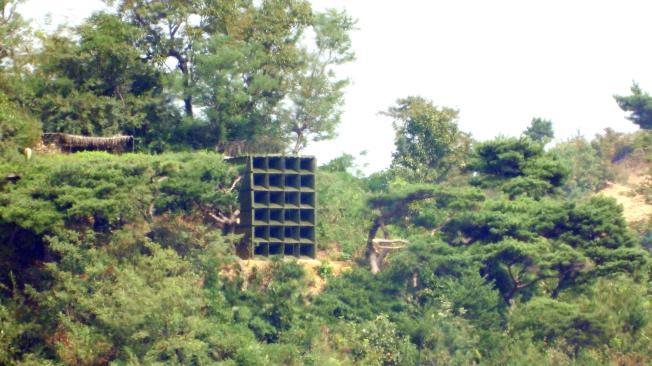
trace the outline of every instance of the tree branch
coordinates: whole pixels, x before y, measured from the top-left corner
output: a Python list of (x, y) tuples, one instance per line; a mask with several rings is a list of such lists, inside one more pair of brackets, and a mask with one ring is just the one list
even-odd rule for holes
[(241, 180), (242, 178), (242, 176), (237, 176), (234, 180), (229, 188), (221, 188), (220, 191), (222, 191), (224, 193), (229, 193), (233, 191)]

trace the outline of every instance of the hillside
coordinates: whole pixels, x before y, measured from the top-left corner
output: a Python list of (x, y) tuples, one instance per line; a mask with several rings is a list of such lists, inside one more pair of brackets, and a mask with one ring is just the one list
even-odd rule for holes
[(614, 198), (617, 202), (623, 206), (623, 217), (631, 224), (640, 223), (652, 219), (652, 202), (641, 192), (641, 188), (652, 184), (652, 176), (645, 174), (650, 169), (642, 168), (643, 169), (633, 170), (625, 179), (624, 183), (608, 182), (606, 187), (597, 193), (606, 197)]
[[(238, 238), (227, 223), (213, 217), (233, 217), (239, 206), (237, 190), (232, 188), (240, 167), (225, 163), (222, 155), (203, 152), (115, 155), (98, 152), (67, 154), (37, 151), (31, 160), (13, 160), (0, 164), (0, 176), (14, 177), (0, 185), (1, 286), (0, 319), (4, 333), (0, 339), (0, 363), (23, 365), (89, 365), (124, 364), (137, 359), (140, 364), (175, 364), (282, 365), (325, 364), (418, 365), (422, 359), (449, 364), (505, 364), (526, 359), (535, 364), (574, 364), (578, 352), (591, 363), (635, 364), (649, 361), (647, 336), (652, 330), (646, 280), (649, 254), (641, 249), (639, 239), (627, 229), (625, 218), (633, 218), (628, 205), (624, 217), (610, 193), (623, 203), (641, 178), (633, 177), (618, 191), (612, 186), (598, 194), (568, 201), (555, 172), (564, 173), (552, 154), (528, 140), (498, 139), (477, 147), (486, 154), (477, 176), (457, 175), (454, 184), (407, 183), (400, 175), (357, 177), (348, 172), (351, 163), (335, 162), (323, 166), (317, 171), (319, 259), (267, 258), (239, 259), (235, 255)], [(492, 151), (505, 149), (524, 157), (526, 164), (518, 177), (482, 168), (496, 165)], [(379, 236), (405, 239), (408, 243), (388, 252), (381, 246), (368, 247), (367, 237), (375, 226)], [(370, 272), (370, 251), (374, 251), (378, 274)], [(609, 343), (615, 338), (628, 340), (625, 344)], [(640, 201), (632, 200), (634, 209), (640, 209)]]
[[(444, 366), (535, 366), (652, 365), (652, 97), (634, 82), (628, 95), (615, 95), (612, 101), (638, 129), (626, 134), (623, 118), (596, 136), (560, 140), (553, 127), (562, 122), (534, 116), (520, 132), (509, 116), (515, 105), (545, 112), (545, 100), (517, 92), (512, 99), (494, 92), (499, 119), (486, 114), (470, 132), (460, 129), (468, 111), (438, 104), (424, 95), (400, 95), (377, 116), (359, 119), (352, 142), (315, 158), (302, 155), (320, 141), (334, 141), (343, 118), (354, 117), (345, 101), (356, 94), (345, 89), (356, 75), (341, 75), (356, 58), (352, 41), (357, 21), (344, 11), (301, 0), (212, 1), (192, 0), (116, 0), (72, 28), (64, 24), (54, 32), (39, 32), (20, 14), (22, 0), (0, 0), (0, 366)], [(355, 150), (356, 141), (375, 144), (392, 159), (385, 169), (366, 176), (359, 157), (348, 154), (324, 161), (332, 152)], [(416, 47), (446, 60), (444, 43), (436, 41)], [(379, 33), (390, 60), (411, 60), (409, 55), (392, 55), (392, 40)], [(379, 93), (393, 81), (384, 71), (371, 81)], [(480, 142), (478, 127), (507, 133)], [(598, 96), (587, 93), (565, 100), (565, 108), (584, 106), (578, 98)], [(597, 111), (576, 110), (582, 123), (603, 124), (589, 119)], [(436, 73), (437, 61), (427, 70), (414, 70), (424, 75)], [(574, 92), (571, 84), (557, 86)], [(426, 77), (407, 82), (430, 82)], [(382, 159), (372, 153), (364, 159)]]

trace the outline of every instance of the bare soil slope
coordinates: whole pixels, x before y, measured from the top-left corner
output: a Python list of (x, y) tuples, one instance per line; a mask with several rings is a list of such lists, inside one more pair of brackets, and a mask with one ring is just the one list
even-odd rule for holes
[(609, 182), (606, 188), (597, 193), (598, 194), (616, 199), (624, 208), (624, 216), (627, 222), (631, 224), (652, 219), (652, 204), (646, 201), (646, 197), (638, 192), (640, 187), (652, 184), (652, 177), (644, 173), (647, 169), (637, 169), (632, 171), (623, 183)]

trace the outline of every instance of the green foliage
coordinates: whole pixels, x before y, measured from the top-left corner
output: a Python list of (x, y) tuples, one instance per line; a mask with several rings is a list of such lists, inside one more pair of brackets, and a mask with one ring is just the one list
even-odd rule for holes
[(524, 175), (528, 163), (537, 158), (543, 155), (543, 147), (527, 139), (506, 138), (502, 137), (494, 140), (478, 144), (475, 148), (475, 159), (473, 162), (472, 169), (498, 179), (513, 178)]
[(360, 364), (392, 366), (396, 365), (415, 364), (416, 360), (416, 351), (414, 345), (410, 343), (408, 339), (399, 335), (396, 329), (396, 325), (390, 321), (386, 316), (380, 315), (374, 319), (360, 324), (353, 324), (349, 330), (351, 333), (349, 340), (351, 341), (350, 348), (355, 362)]
[(586, 314), (581, 311), (578, 306), (572, 304), (559, 302), (553, 299), (537, 298), (518, 308), (512, 315), (511, 324), (515, 332), (531, 331), (534, 339), (540, 340), (552, 343), (561, 339), (576, 352), (582, 347), (602, 345), (607, 340), (605, 324), (593, 314)]
[(551, 297), (557, 297), (561, 291), (578, 286), (601, 277), (620, 272), (635, 273), (647, 264), (647, 254), (635, 246), (633, 238), (622, 217), (622, 209), (611, 199), (596, 197), (577, 204), (571, 204), (550, 200), (536, 201), (529, 199), (521, 199), (513, 201), (488, 201), (479, 211), (465, 213), (454, 218), (443, 230), (448, 241), (460, 245), (471, 245), (472, 250), (485, 264), (484, 272), (494, 281), (508, 303), (519, 292), (529, 296), (543, 281), (554, 279), (554, 283), (548, 285)]
[(321, 277), (325, 279), (331, 277), (333, 273), (333, 268), (331, 264), (325, 260), (317, 270), (317, 274)]
[(13, 69), (13, 71), (19, 71), (31, 51), (30, 38), (30, 30), (26, 21), (16, 9), (25, 0), (0, 0), (0, 73), (6, 69)]
[(178, 155), (180, 158), (178, 162), (173, 161), (165, 162), (159, 165), (162, 173), (155, 178), (160, 181), (158, 189), (160, 194), (155, 204), (158, 211), (175, 212), (181, 210), (189, 214), (194, 210), (231, 212), (237, 209), (236, 192), (226, 192), (237, 173), (233, 167), (226, 164), (219, 155), (205, 153), (207, 154), (190, 154)]
[[(218, 146), (226, 150), (246, 141), (247, 151), (268, 152), (282, 152), (291, 142), (293, 151), (298, 152), (311, 140), (332, 138), (340, 117), (343, 91), (348, 82), (336, 77), (332, 67), (353, 60), (349, 35), (355, 22), (344, 13), (331, 10), (315, 12), (308, 1), (282, 1), (242, 2), (233, 1), (224, 3), (171, 1), (163, 3), (148, 1), (115, 1), (118, 15), (123, 22), (136, 27), (140, 32), (131, 43), (146, 59), (146, 64), (160, 70), (167, 70), (166, 62), (173, 58), (175, 66), (164, 74), (174, 83), (164, 88), (183, 104), (184, 118), (170, 139), (195, 148), (211, 148)], [(314, 32), (314, 38), (302, 37), (306, 32)]]
[(633, 360), (638, 358), (640, 363), (649, 363), (651, 356), (649, 352), (650, 342), (649, 334), (652, 330), (652, 325), (650, 321), (650, 312), (652, 304), (649, 294), (649, 290), (645, 284), (624, 276), (618, 276), (605, 280), (601, 280), (585, 295), (575, 301), (584, 312), (591, 313), (603, 323), (608, 332), (608, 345), (611, 350)]
[(85, 363), (91, 363), (91, 359), (114, 357), (126, 359), (135, 354), (142, 361), (150, 364), (165, 361), (183, 363), (185, 359), (207, 359), (205, 340), (210, 331), (201, 325), (199, 316), (205, 301), (201, 295), (199, 274), (192, 271), (188, 262), (183, 261), (170, 249), (162, 249), (155, 245), (145, 244), (146, 255), (136, 255), (128, 260), (121, 261), (107, 256), (100, 250), (94, 253), (96, 258), (81, 269), (82, 277), (55, 264), (48, 266), (57, 284), (48, 293), (44, 294), (40, 304), (52, 312), (64, 314), (56, 326), (55, 335), (61, 339), (55, 345), (57, 356), (65, 362), (88, 359)]
[[(180, 154), (168, 154), (153, 156), (130, 154), (118, 156), (98, 152), (78, 154), (37, 157), (31, 164), (3, 167), (3, 172), (14, 171), (23, 177), (17, 184), (7, 186), (2, 196), (11, 210), (3, 212), (3, 219), (40, 232), (56, 230), (56, 222), (64, 222), (71, 226), (82, 220), (90, 220), (97, 226), (100, 220), (108, 225), (123, 225), (125, 221), (132, 221), (147, 218), (149, 205), (154, 203), (159, 211), (188, 212), (199, 207), (222, 207), (235, 203), (234, 193), (224, 193), (218, 189), (230, 185), (237, 172), (234, 166), (227, 164), (220, 155), (208, 153)], [(25, 212), (31, 208), (50, 206), (49, 210), (38, 212), (44, 215), (56, 215), (59, 219), (50, 218), (31, 224), (22, 224), (20, 212)], [(185, 184), (181, 182), (190, 175), (194, 178)], [(23, 206), (28, 197), (30, 207)], [(29, 220), (34, 221), (38, 216), (31, 216)], [(181, 205), (180, 196), (184, 201)]]
[(420, 304), (426, 308), (436, 305), (449, 304), (451, 313), (465, 318), (473, 324), (483, 329), (496, 329), (500, 327), (502, 322), (502, 306), (498, 293), (489, 282), (480, 276), (479, 265), (473, 255), (463, 248), (454, 248), (439, 239), (430, 236), (411, 237), (411, 245), (393, 258), (391, 267), (386, 270), (385, 275), (393, 282), (405, 284), (405, 293), (410, 295)]
[(338, 250), (344, 258), (350, 258), (363, 250), (369, 223), (369, 210), (365, 203), (369, 193), (363, 180), (355, 177), (345, 171), (328, 172), (320, 168), (317, 177), (317, 196), (319, 209), (316, 232), (319, 245), (327, 250)]
[(461, 211), (474, 209), (485, 197), (481, 191), (472, 187), (455, 188), (438, 186), (430, 184), (409, 184), (399, 181), (398, 184), (391, 184), (389, 191), (381, 191), (370, 196), (368, 204), (376, 214), (369, 234), (375, 237), (375, 230), (379, 229), (389, 232), (387, 225), (393, 225), (391, 229), (400, 230), (400, 235), (405, 236), (423, 233), (425, 229), (433, 233), (437, 231), (447, 224), (451, 218)]
[[(29, 162), (0, 164), (0, 175), (12, 171), (22, 179), (0, 187), (0, 265), (3, 285), (0, 289), (1, 361), (10, 364), (260, 364), (314, 365), (521, 364), (607, 364), (615, 360), (649, 364), (650, 298), (647, 284), (648, 258), (626, 227), (620, 206), (602, 197), (565, 201), (546, 194), (536, 199), (522, 195), (511, 197), (477, 187), (410, 183), (394, 173), (367, 179), (347, 173), (353, 161), (342, 159), (319, 169), (319, 241), (340, 247), (343, 257), (361, 258), (373, 214), (393, 212), (385, 221), (392, 234), (407, 238), (409, 245), (388, 255), (383, 271), (374, 276), (358, 262), (340, 275), (330, 274), (329, 261), (317, 268), (327, 286), (317, 294), (301, 262), (274, 257), (269, 265), (243, 271), (233, 257), (233, 247), (207, 214), (237, 209), (237, 194), (228, 191), (239, 167), (227, 165), (220, 155), (208, 153), (163, 154), (156, 156), (133, 154), (79, 153), (36, 157)], [(520, 178), (551, 180), (545, 160), (530, 159), (516, 178), (493, 178), (502, 184)]]
[(595, 192), (604, 187), (607, 181), (613, 178), (613, 174), (609, 169), (608, 163), (599, 156), (595, 148), (583, 137), (578, 136), (556, 145), (549, 151), (553, 154), (561, 161), (570, 168), (570, 174), (563, 188), (566, 196), (570, 198), (578, 198)]
[(179, 118), (163, 90), (165, 82), (161, 73), (141, 59), (141, 53), (132, 46), (142, 31), (123, 22), (117, 16), (101, 13), (92, 17), (73, 32), (80, 40), (76, 41), (59, 34), (45, 37), (35, 73), (31, 78), (33, 83), (33, 109), (40, 117), (47, 132), (63, 132), (87, 135), (106, 136), (117, 134), (135, 135), (138, 148), (160, 150), (167, 141), (174, 125), (178, 123)]
[(395, 140), (396, 150), (393, 155), (393, 166), (404, 169), (405, 174), (414, 175), (419, 179), (426, 181), (439, 182), (465, 167), (470, 147), (470, 136), (458, 130), (457, 121), (458, 111), (450, 108), (434, 106), (432, 102), (420, 97), (409, 97), (404, 99), (399, 99), (396, 106), (390, 108), (385, 114), (393, 119), (394, 128), (396, 132)]
[[(218, 236), (206, 232), (202, 210), (229, 210), (236, 197), (220, 190), (220, 186), (229, 186), (236, 171), (215, 154), (170, 154), (153, 157), (141, 155), (114, 156), (103, 153), (85, 153), (65, 156), (38, 157), (28, 164), (2, 166), (3, 171), (16, 171), (23, 178), (18, 182), (3, 186), (0, 194), (3, 204), (2, 217), (2, 302), (0, 318), (2, 322), (3, 362), (47, 363), (47, 358), (66, 364), (104, 364), (110, 361), (118, 363), (168, 364), (209, 363), (230, 359), (263, 359), (260, 349), (254, 353), (246, 351), (248, 344), (255, 343), (254, 334), (246, 327), (221, 325), (231, 314), (225, 308), (226, 296), (220, 293), (223, 282), (215, 271), (228, 262), (233, 249)], [(181, 178), (197, 174), (189, 184), (181, 184)], [(11, 285), (11, 273), (16, 273), (16, 286)], [(171, 197), (185, 197), (184, 205)], [(185, 222), (174, 218), (181, 214), (188, 218)], [(221, 321), (205, 322), (208, 316)]]
[(474, 148), (474, 157), (469, 167), (482, 175), (474, 179), (474, 183), (485, 187), (498, 186), (512, 198), (524, 195), (536, 198), (540, 198), (546, 195), (556, 193), (564, 183), (569, 172), (567, 167), (555, 156), (549, 153), (544, 153), (542, 145), (534, 142), (528, 138), (497, 138), (497, 139), (477, 144)]
[(545, 145), (551, 141), (554, 137), (554, 133), (551, 121), (540, 118), (533, 118), (530, 124), (527, 129), (523, 133), (523, 135), (538, 143)]
[[(46, 130), (98, 135), (133, 134), (142, 151), (216, 147), (234, 155), (246, 151), (300, 151), (311, 141), (333, 138), (339, 120), (346, 81), (338, 77), (334, 67), (353, 60), (350, 35), (356, 23), (346, 13), (330, 10), (315, 12), (308, 1), (115, 1), (115, 14), (101, 11), (75, 28), (39, 36), (43, 47), (36, 53), (29, 50), (31, 31), (9, 0), (0, 3), (0, 156), (0, 364), (14, 365), (298, 365), (547, 364), (551, 365), (650, 364), (652, 299), (649, 287), (649, 228), (641, 224), (641, 243), (631, 234), (615, 201), (589, 195), (618, 174), (614, 167), (622, 162), (644, 164), (650, 160), (650, 133), (623, 134), (608, 130), (589, 143), (580, 137), (544, 150), (554, 135), (550, 121), (534, 119), (522, 138), (500, 138), (471, 146), (471, 137), (457, 128), (458, 112), (416, 96), (402, 99), (385, 113), (394, 120), (396, 149), (391, 169), (366, 178), (356, 169), (354, 157), (345, 155), (319, 168), (317, 239), (331, 259), (349, 260), (342, 275), (329, 260), (307, 272), (302, 261), (276, 257), (261, 267), (234, 259), (234, 230), (215, 224), (215, 214), (233, 215), (239, 207), (237, 189), (232, 189), (239, 167), (226, 164), (221, 155), (203, 152), (154, 155), (90, 153), (36, 156), (27, 162), (17, 152), (38, 142), (41, 120)], [(380, 229), (409, 243), (386, 256), (380, 273), (372, 274), (363, 263), (368, 235)], [(635, 85), (632, 96), (615, 98), (634, 122), (646, 130), (649, 97)]]
[(477, 363), (480, 355), (479, 335), (474, 327), (465, 319), (453, 314), (447, 303), (443, 303), (441, 308), (436, 311), (432, 310), (419, 316), (418, 322), (415, 318), (414, 328), (411, 333), (411, 338), (418, 348), (417, 360), (416, 364), (435, 364), (458, 365), (467, 365)]
[(41, 133), (41, 127), (38, 121), (14, 103), (12, 103), (4, 93), (0, 90), (0, 157), (9, 158), (15, 158), (20, 150), (34, 145), (40, 137)]
[(21, 354), (21, 349), (30, 339), (31, 333), (38, 329), (35, 324), (20, 314), (25, 310), (21, 309), (26, 306), (22, 298), (18, 296), (14, 296), (12, 301), (4, 301), (0, 302), (0, 362), (3, 364), (9, 364)]
[(327, 163), (319, 166), (319, 170), (330, 172), (347, 172), (355, 167), (355, 158), (353, 155), (345, 153), (338, 157), (333, 159)]
[(354, 57), (351, 43), (350, 34), (356, 22), (344, 12), (330, 9), (322, 13), (313, 14), (313, 26), (317, 51), (305, 53), (302, 63), (305, 65), (294, 80), (288, 96), (292, 103), (291, 107), (281, 109), (281, 123), (294, 141), (293, 153), (297, 153), (306, 146), (309, 140), (317, 141), (335, 138), (335, 128), (340, 123), (341, 109), (344, 102), (343, 91), (348, 84), (348, 80), (342, 79), (337, 79), (332, 67), (352, 61)]
[(329, 283), (327, 290), (315, 300), (315, 311), (327, 319), (359, 322), (363, 320), (372, 320), (379, 314), (389, 314), (393, 312), (400, 312), (406, 308), (406, 304), (402, 303), (398, 296), (401, 284), (388, 281), (384, 282), (378, 281), (366, 270), (356, 268), (342, 274), (342, 276), (333, 278)]
[(652, 97), (641, 89), (637, 83), (634, 83), (631, 88), (631, 95), (627, 96), (613, 96), (621, 109), (626, 112), (630, 112), (628, 119), (629, 119), (643, 129), (652, 129)]
[[(345, 13), (333, 10), (314, 11), (308, 1), (214, 2), (107, 1), (114, 6), (112, 11), (98, 12), (74, 29), (61, 28), (54, 34), (38, 34), (42, 45), (38, 52), (29, 49), (31, 30), (16, 11), (17, 0), (1, 2), (0, 29), (0, 89), (15, 98), (19, 106), (39, 117), (46, 131), (102, 136), (125, 134), (135, 136), (137, 150), (159, 152), (172, 149), (207, 148), (229, 152), (256, 151), (260, 152), (299, 151), (311, 141), (333, 138), (340, 119), (343, 93), (348, 81), (337, 77), (334, 67), (353, 60), (350, 36), (356, 22)], [(307, 32), (315, 37), (304, 37)]]
[(608, 167), (609, 179), (611, 181), (625, 182), (631, 173), (640, 174), (645, 173), (639, 169), (644, 169), (651, 160), (652, 154), (652, 133), (647, 130), (639, 130), (632, 134), (620, 133), (608, 128), (603, 133), (596, 135), (591, 144), (596, 151), (603, 164)]
[[(130, 227), (136, 231), (146, 229), (146, 225), (162, 213), (181, 214), (198, 211), (202, 221), (204, 212), (218, 210), (228, 213), (237, 199), (234, 193), (223, 193), (218, 187), (229, 186), (237, 172), (235, 168), (226, 164), (219, 154), (170, 154), (153, 157), (138, 155), (115, 156), (104, 153), (85, 153), (65, 156), (37, 156), (28, 164), (0, 165), (0, 176), (14, 173), (22, 177), (17, 183), (4, 185), (0, 190), (0, 200), (4, 208), (0, 212), (0, 236), (9, 246), (4, 248), (2, 279), (6, 282), (9, 271), (18, 269), (33, 260), (43, 260), (47, 252), (44, 248), (48, 240), (103, 245), (113, 236), (128, 241), (143, 241), (136, 236), (133, 240), (124, 228)], [(187, 176), (196, 174), (196, 178), (188, 184), (183, 184)], [(183, 197), (188, 201), (180, 205), (177, 196)]]
[[(207, 120), (188, 127), (187, 133), (196, 138), (193, 143), (197, 147), (211, 146), (223, 142), (241, 140), (249, 136), (251, 141), (257, 141), (265, 136), (272, 137), (270, 151), (280, 151), (283, 141), (275, 141), (281, 134), (280, 127), (269, 118), (280, 95), (281, 81), (263, 72), (258, 74), (255, 70), (265, 70), (266, 50), (261, 45), (219, 34), (214, 36), (208, 41), (205, 54), (197, 56), (197, 89), (200, 93), (195, 100), (207, 107)], [(269, 146), (270, 141), (263, 142)], [(244, 78), (247, 83), (241, 83)]]

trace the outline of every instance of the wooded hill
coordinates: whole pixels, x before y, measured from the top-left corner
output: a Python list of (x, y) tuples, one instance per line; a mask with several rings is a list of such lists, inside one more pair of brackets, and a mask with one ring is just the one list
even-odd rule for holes
[[(629, 135), (609, 130), (590, 139), (580, 136), (553, 144), (552, 122), (536, 117), (520, 136), (478, 141), (457, 127), (457, 110), (438, 106), (424, 97), (401, 98), (385, 112), (394, 121), (396, 149), (391, 167), (366, 177), (359, 173), (355, 158), (346, 154), (317, 168), (319, 262), (272, 257), (262, 265), (235, 256), (238, 239), (229, 226), (239, 207), (237, 165), (225, 163), (223, 152), (296, 152), (313, 139), (329, 138), (338, 121), (343, 83), (333, 72), (332, 66), (352, 59), (348, 34), (354, 22), (343, 12), (314, 12), (306, 1), (250, 2), (115, 2), (115, 11), (96, 14), (79, 27), (49, 35), (33, 33), (14, 9), (15, 1), (4, 1), (0, 27), (0, 316), (0, 365), (639, 365), (652, 363), (651, 222), (649, 215), (629, 216), (608, 190), (616, 185), (627, 186), (629, 197), (651, 203), (652, 98), (635, 85), (630, 95), (614, 100), (641, 130)], [(99, 136), (134, 135), (135, 153), (56, 152), (40, 147), (42, 131)], [(301, 32), (314, 32), (315, 45), (307, 46)], [(169, 56), (176, 61), (173, 70), (163, 65)], [(30, 160), (21, 154), (27, 146), (33, 150)]]

